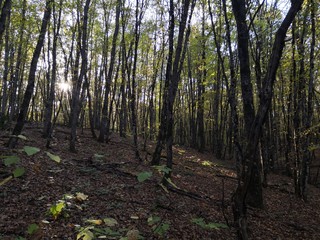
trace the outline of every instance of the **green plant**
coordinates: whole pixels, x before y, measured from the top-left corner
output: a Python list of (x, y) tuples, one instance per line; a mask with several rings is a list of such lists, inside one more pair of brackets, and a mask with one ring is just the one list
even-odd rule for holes
[[(104, 218), (103, 220), (99, 219), (92, 219), (86, 220), (86, 222), (91, 224), (89, 226), (79, 227), (78, 229), (77, 240), (90, 240), (99, 238), (110, 239), (117, 239), (126, 240), (137, 239), (135, 240), (141, 239), (145, 239), (140, 235), (138, 230), (129, 230), (124, 228), (118, 229), (114, 229), (118, 224), (118, 222), (113, 218)], [(136, 236), (133, 239), (132, 236)], [(123, 235), (126, 234), (126, 236)]]
[[(11, 174), (0, 182), (0, 186), (1, 186), (10, 181), (11, 179), (21, 177), (25, 172), (25, 168), (21, 167), (18, 166), (21, 160), (19, 156), (13, 155), (9, 155), (11, 156), (0, 156), (3, 160), (4, 165), (8, 168), (11, 168), (7, 171), (11, 172)], [(21, 151), (26, 153), (28, 156), (32, 156), (40, 152), (40, 149), (35, 147), (29, 146), (24, 146), (22, 150)], [(52, 160), (58, 163), (61, 161), (60, 157), (49, 152), (46, 152), (47, 156)], [(27, 140), (27, 137), (26, 137), (22, 135), (13, 135), (9, 137), (14, 137), (18, 138), (22, 140)], [(10, 169), (13, 167), (13, 170)]]
[(137, 178), (139, 182), (143, 182), (152, 177), (152, 172), (142, 172), (138, 174), (137, 177)]
[[(14, 155), (11, 155), (7, 156), (0, 156), (3, 160), (4, 165), (8, 168), (8, 170), (11, 174), (4, 179), (0, 181), (0, 186), (4, 185), (5, 184), (11, 180), (11, 179), (20, 177), (25, 174), (25, 168), (21, 167), (18, 166), (21, 160), (19, 156)], [(20, 150), (25, 153), (29, 156), (32, 156), (36, 154), (41, 151), (40, 149), (35, 147), (29, 146), (25, 146)], [(52, 160), (58, 163), (61, 161), (60, 157), (49, 152), (45, 152), (48, 157)], [(14, 136), (16, 135), (12, 135), (11, 137), (15, 137), (20, 139), (23, 140), (27, 140), (27, 137), (20, 135)]]
[(224, 224), (220, 223), (210, 222), (208, 223), (207, 224), (203, 218), (194, 218), (190, 221), (193, 223), (205, 229), (211, 229), (218, 230), (222, 228), (228, 228), (228, 226)]
[(37, 224), (33, 223), (34, 224), (30, 224), (28, 227), (27, 233), (31, 235), (35, 233), (39, 228), (39, 226)]
[(23, 150), (28, 156), (32, 156), (41, 151), (39, 150), (41, 149), (34, 147), (28, 146), (24, 146), (23, 149)]
[(165, 165), (160, 165), (158, 166), (153, 166), (154, 169), (158, 170), (159, 173), (163, 173), (168, 174), (173, 170), (169, 168)]
[[(0, 186), (1, 186), (10, 181), (11, 179), (20, 177), (25, 173), (25, 169), (23, 167), (19, 167), (18, 165), (20, 162), (20, 158), (17, 156), (11, 155), (13, 156), (1, 156), (0, 158), (4, 159), (3, 160), (4, 165), (8, 168), (9, 168), (8, 171), (12, 173), (0, 182)], [(10, 170), (13, 166), (13, 170), (10, 171)]]
[(50, 214), (52, 215), (55, 220), (61, 215), (66, 206), (66, 202), (62, 200), (61, 200), (57, 203), (52, 205), (49, 210)]
[(148, 221), (148, 225), (151, 226), (154, 233), (162, 237), (166, 234), (170, 227), (170, 223), (169, 222), (165, 222), (158, 216), (150, 216), (147, 221)]

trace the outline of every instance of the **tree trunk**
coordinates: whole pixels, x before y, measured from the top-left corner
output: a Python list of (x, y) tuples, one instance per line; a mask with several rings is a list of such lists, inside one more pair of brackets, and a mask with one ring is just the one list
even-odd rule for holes
[[(185, 0), (183, 4), (181, 18), (179, 24), (179, 30), (178, 37), (173, 65), (170, 66), (171, 71), (168, 78), (169, 85), (167, 97), (167, 102), (166, 113), (167, 117), (166, 126), (166, 139), (167, 167), (172, 170), (173, 162), (173, 154), (172, 150), (173, 140), (173, 128), (174, 122), (173, 109), (174, 103), (180, 80), (181, 73), (189, 39), (190, 31), (190, 24), (193, 11), (195, 5), (195, 1)], [(174, 4), (172, 0), (170, 2), (170, 8), (169, 12), (171, 25), (172, 37), (174, 33)], [(164, 175), (163, 181), (166, 185), (169, 177), (170, 179), (171, 171)], [(189, 6), (191, 2), (191, 7)]]
[(78, 19), (78, 28), (79, 26), (78, 41), (79, 47), (81, 46), (80, 50), (77, 54), (76, 62), (79, 62), (79, 52), (82, 59), (80, 73), (78, 77), (77, 67), (75, 68), (74, 75), (74, 81), (72, 97), (71, 120), (70, 118), (71, 128), (70, 141), (69, 148), (71, 152), (76, 152), (76, 146), (77, 128), (79, 115), (81, 110), (80, 107), (80, 93), (81, 87), (84, 77), (87, 73), (87, 65), (88, 61), (87, 56), (88, 47), (87, 42), (88, 20), (88, 14), (91, 0), (86, 0), (83, 15), (83, 24), (84, 25), (80, 26), (80, 19)]
[[(20, 135), (23, 128), (25, 119), (26, 119), (29, 106), (31, 98), (33, 94), (35, 82), (35, 75), (37, 67), (38, 60), (43, 46), (47, 28), (50, 19), (51, 11), (52, 0), (47, 0), (46, 3), (45, 12), (42, 21), (40, 33), (35, 50), (34, 51), (30, 67), (28, 82), (19, 114), (16, 124), (12, 133), (13, 136)], [(9, 138), (8, 146), (11, 148), (14, 148), (17, 142), (18, 138), (14, 137)]]
[(205, 83), (207, 74), (206, 65), (206, 54), (205, 23), (205, 6), (203, 2), (202, 8), (202, 12), (203, 16), (202, 17), (201, 38), (201, 67), (199, 68), (198, 89), (198, 109), (197, 113), (198, 133), (198, 151), (202, 153), (205, 149), (205, 137), (204, 116), (204, 105)]
[(3, 76), (2, 93), (2, 97), (0, 105), (1, 105), (0, 114), (0, 128), (5, 126), (1, 126), (1, 123), (5, 123), (6, 121), (6, 112), (8, 97), (8, 85), (9, 67), (9, 63), (10, 59), (12, 59), (13, 52), (12, 50), (10, 55), (11, 44), (9, 44), (10, 40), (9, 28), (10, 22), (10, 10), (6, 18), (7, 20), (6, 29), (5, 50), (4, 65)]
[(2, 37), (6, 27), (6, 22), (9, 21), (9, 17), (11, 10), (11, 0), (5, 0), (4, 4), (3, 5), (0, 17), (0, 45), (2, 45)]
[(53, 6), (53, 33), (52, 54), (52, 70), (50, 86), (49, 94), (49, 98), (47, 99), (44, 117), (44, 124), (43, 137), (47, 138), (51, 138), (50, 134), (52, 126), (52, 123), (53, 107), (55, 96), (55, 89), (57, 74), (57, 45), (58, 37), (60, 30), (61, 17), (62, 5), (62, 0), (60, 0), (59, 7), (59, 11), (58, 16), (56, 16), (55, 5), (54, 3)]
[(297, 13), (300, 10), (303, 0), (298, 0), (293, 2), (287, 14), (276, 33), (270, 58), (268, 64), (267, 72), (264, 78), (262, 89), (261, 99), (257, 114), (254, 114), (252, 91), (250, 77), (250, 71), (248, 49), (249, 32), (246, 23), (246, 12), (245, 1), (237, 1), (233, 0), (232, 4), (237, 24), (238, 38), (238, 52), (240, 63), (240, 69), (242, 93), (247, 140), (247, 146), (244, 155), (244, 160), (247, 166), (247, 170), (243, 177), (244, 180), (243, 185), (239, 184), (234, 197), (234, 214), (236, 222), (238, 225), (238, 239), (247, 239), (246, 212), (246, 203), (256, 207), (263, 207), (263, 202), (259, 164), (259, 160), (257, 157), (257, 147), (261, 134), (262, 127), (270, 107), (273, 93), (273, 88), (276, 78), (276, 74), (280, 61), (285, 43), (286, 33)]
[(108, 71), (106, 78), (105, 92), (102, 112), (102, 116), (100, 124), (100, 131), (98, 139), (99, 142), (104, 142), (105, 138), (105, 135), (108, 130), (107, 128), (108, 116), (109, 97), (109, 93), (110, 91), (112, 78), (114, 69), (114, 65), (116, 56), (117, 39), (119, 31), (120, 16), (121, 6), (121, 0), (117, 0), (116, 9), (116, 16), (115, 29), (113, 35), (112, 43), (112, 47), (110, 57), (110, 63)]
[(133, 136), (135, 149), (135, 154), (137, 159), (141, 160), (138, 147), (138, 143), (137, 124), (136, 101), (136, 70), (138, 54), (138, 47), (140, 36), (140, 27), (143, 15), (143, 2), (142, 4), (140, 12), (139, 11), (139, 0), (137, 0), (136, 3), (136, 11), (135, 26), (134, 31), (135, 35), (134, 46), (134, 58), (131, 83), (132, 84), (131, 91), (131, 97), (130, 101), (131, 111), (131, 119)]

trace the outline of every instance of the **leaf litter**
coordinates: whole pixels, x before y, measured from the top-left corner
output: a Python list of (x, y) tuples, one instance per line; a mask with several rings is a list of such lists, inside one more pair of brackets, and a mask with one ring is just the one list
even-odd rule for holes
[[(149, 163), (154, 144), (150, 141), (147, 151), (140, 151), (145, 160), (142, 164), (135, 157), (132, 140), (120, 138), (117, 134), (112, 134), (110, 143), (98, 143), (91, 138), (89, 130), (79, 135), (77, 146), (78, 152), (73, 154), (68, 151), (68, 129), (59, 126), (55, 131), (55, 141), (50, 152), (55, 159), (51, 160), (42, 156), (38, 149), (46, 155), (45, 141), (36, 127), (29, 127), (23, 135), (28, 137), (27, 143), (20, 140), (18, 148), (23, 148), (25, 143), (30, 156), (17, 151), (17, 155), (20, 159), (20, 165), (27, 171), (20, 178), (12, 180), (0, 187), (0, 240), (23, 239), (77, 239), (81, 232), (88, 237), (98, 236), (109, 239), (167, 239), (236, 239), (236, 231), (233, 227), (232, 205), (231, 198), (236, 185), (235, 174), (232, 161), (218, 161), (209, 153), (199, 153), (195, 150), (182, 147), (174, 147), (174, 164), (170, 187), (165, 191), (161, 185), (162, 172), (158, 168), (149, 167)], [(293, 193), (293, 186), (289, 178), (274, 174), (270, 176), (269, 186), (264, 189), (266, 207), (262, 210), (248, 209), (249, 232), (251, 239), (320, 239), (320, 190), (310, 185), (310, 197), (307, 203), (298, 199)], [(50, 214), (51, 206), (56, 206), (54, 214)], [(1, 155), (10, 155), (8, 150)], [(58, 156), (61, 161), (54, 161)]]

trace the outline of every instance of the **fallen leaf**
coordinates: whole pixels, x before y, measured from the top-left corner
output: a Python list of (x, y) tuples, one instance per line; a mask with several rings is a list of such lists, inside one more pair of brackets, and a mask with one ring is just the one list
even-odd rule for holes
[(106, 218), (103, 220), (106, 225), (110, 227), (114, 226), (119, 223), (116, 221), (118, 220), (116, 220), (113, 218)]
[(96, 225), (100, 225), (104, 222), (102, 220), (98, 219), (90, 219), (85, 222), (91, 223)]
[(76, 199), (81, 202), (87, 200), (88, 199), (88, 195), (86, 195), (80, 192), (77, 192), (76, 195)]

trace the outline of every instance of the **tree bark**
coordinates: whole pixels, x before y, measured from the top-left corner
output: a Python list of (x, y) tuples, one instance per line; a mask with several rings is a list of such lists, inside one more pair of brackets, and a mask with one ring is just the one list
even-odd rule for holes
[(243, 185), (239, 184), (234, 197), (234, 213), (235, 219), (238, 224), (238, 239), (247, 239), (246, 212), (246, 203), (256, 207), (263, 207), (263, 202), (259, 163), (257, 156), (257, 146), (261, 135), (262, 127), (270, 107), (273, 94), (273, 88), (276, 78), (276, 74), (280, 61), (285, 43), (286, 32), (300, 9), (304, 0), (299, 0), (293, 1), (287, 14), (276, 33), (270, 58), (268, 62), (267, 72), (264, 78), (261, 99), (257, 113), (258, 114), (254, 114), (252, 98), (252, 93), (250, 77), (250, 71), (248, 49), (247, 43), (249, 38), (248, 31), (246, 24), (246, 12), (245, 1), (240, 1), (232, 0), (233, 11), (237, 22), (238, 38), (238, 52), (240, 63), (240, 67), (241, 83), (244, 106), (245, 122), (247, 133), (247, 146), (244, 155), (244, 160), (247, 164), (247, 171), (245, 172)]
[(53, 4), (53, 33), (52, 54), (52, 69), (50, 87), (49, 93), (49, 97), (46, 102), (46, 106), (44, 116), (44, 124), (43, 137), (47, 138), (51, 138), (50, 134), (52, 126), (53, 104), (54, 104), (55, 94), (55, 89), (57, 74), (57, 45), (58, 37), (60, 30), (61, 17), (62, 5), (62, 0), (60, 0), (58, 16), (56, 14), (55, 8), (55, 4)]
[[(71, 126), (70, 139), (69, 148), (71, 152), (76, 152), (76, 146), (77, 128), (79, 115), (81, 110), (80, 107), (80, 92), (82, 83), (85, 75), (87, 71), (88, 56), (87, 55), (88, 47), (87, 43), (88, 21), (88, 14), (91, 0), (86, 0), (83, 15), (83, 24), (80, 30), (80, 22), (78, 19), (79, 29), (78, 42), (80, 49), (80, 54), (82, 59), (81, 63), (81, 67), (79, 75), (76, 66), (74, 73), (74, 86), (72, 98), (71, 121), (70, 120)], [(79, 51), (77, 57), (79, 59)], [(82, 32), (82, 34), (79, 33)]]
[(108, 116), (109, 97), (109, 93), (110, 91), (112, 78), (114, 69), (114, 65), (116, 56), (117, 39), (119, 32), (120, 16), (121, 4), (121, 0), (118, 0), (116, 6), (116, 16), (115, 29), (113, 35), (112, 43), (112, 47), (110, 57), (110, 63), (108, 71), (106, 78), (105, 92), (102, 112), (102, 116), (100, 124), (100, 131), (98, 139), (99, 142), (104, 142), (105, 138), (105, 135), (108, 130), (107, 128)]
[(0, 18), (0, 45), (2, 45), (2, 37), (6, 27), (6, 23), (10, 14), (11, 8), (11, 0), (5, 0), (5, 1), (2, 8)]
[[(28, 82), (19, 114), (17, 121), (12, 133), (13, 136), (16, 136), (20, 134), (24, 126), (24, 122), (26, 118), (31, 98), (33, 94), (35, 82), (35, 75), (37, 67), (38, 60), (43, 46), (48, 24), (50, 19), (51, 13), (51, 7), (53, 0), (47, 0), (44, 15), (42, 21), (40, 33), (35, 50), (34, 51), (30, 67)], [(11, 137), (9, 140), (8, 145), (10, 148), (14, 148), (18, 140), (19, 139), (15, 137)]]

